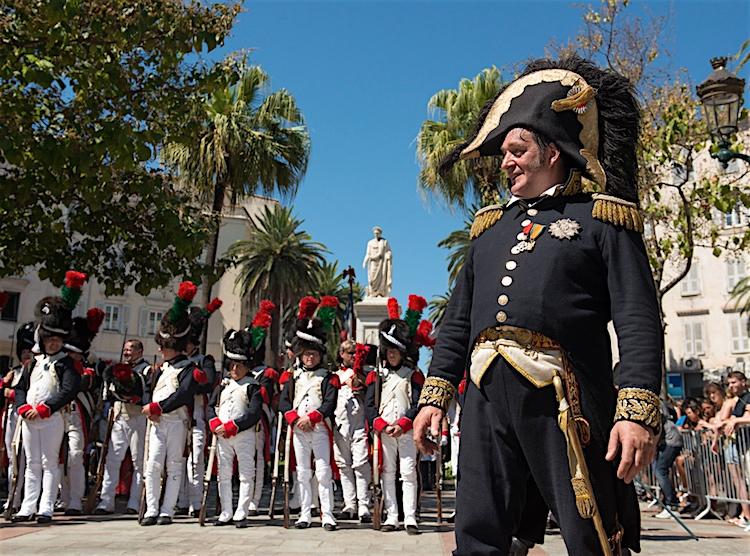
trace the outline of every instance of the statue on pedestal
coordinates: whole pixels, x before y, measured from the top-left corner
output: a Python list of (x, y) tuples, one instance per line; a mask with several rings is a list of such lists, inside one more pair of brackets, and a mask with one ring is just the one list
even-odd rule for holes
[(368, 285), (366, 289), (366, 297), (389, 297), (392, 287), (392, 253), (389, 244), (382, 236), (382, 230), (378, 225), (373, 228), (374, 238), (368, 241), (366, 253), (363, 263), (363, 268), (367, 268), (368, 281)]

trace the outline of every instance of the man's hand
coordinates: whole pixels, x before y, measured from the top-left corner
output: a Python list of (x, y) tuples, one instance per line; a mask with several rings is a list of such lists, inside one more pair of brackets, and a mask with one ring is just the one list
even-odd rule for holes
[(385, 431), (387, 435), (395, 439), (400, 437), (403, 433), (403, 430), (400, 425), (391, 425), (386, 427)]
[(414, 421), (413, 430), (413, 435), (415, 443), (421, 453), (428, 455), (437, 453), (438, 448), (436, 443), (427, 438), (428, 431), (433, 438), (437, 438), (439, 434), (441, 424), (444, 416), (444, 412), (438, 408), (430, 406), (425, 406), (419, 412)]
[(733, 416), (723, 423), (723, 431), (726, 436), (730, 435), (734, 432), (736, 425), (737, 418)]
[(617, 477), (629, 485), (637, 474), (653, 460), (655, 453), (656, 446), (654, 434), (648, 429), (635, 422), (625, 421), (617, 421), (611, 430), (607, 453), (605, 457), (606, 461), (614, 461), (619, 451), (621, 460), (617, 470)]
[(224, 424), (220, 425), (214, 430), (214, 434), (215, 434), (220, 437), (224, 438), (226, 436), (226, 432), (224, 428)]
[(38, 412), (36, 409), (31, 409), (23, 415), (23, 418), (30, 421), (33, 420), (37, 419), (39, 417)]
[(308, 432), (313, 430), (314, 426), (308, 416), (306, 416), (298, 419), (295, 424), (301, 431)]

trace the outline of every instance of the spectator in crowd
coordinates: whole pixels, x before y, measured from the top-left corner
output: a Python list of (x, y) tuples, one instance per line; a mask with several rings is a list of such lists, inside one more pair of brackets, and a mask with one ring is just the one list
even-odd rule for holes
[(702, 418), (701, 407), (700, 403), (697, 398), (687, 398), (682, 405), (682, 412), (685, 417), (680, 426), (681, 429), (686, 430), (693, 430), (697, 428)]
[[(737, 426), (750, 424), (750, 392), (748, 392), (746, 376), (741, 371), (731, 371), (727, 378), (729, 392), (731, 396), (723, 405), (720, 415), (722, 431), (726, 437), (724, 444), (724, 457), (731, 480), (736, 490), (737, 497), (742, 500), (748, 500), (748, 493), (742, 467), (742, 459), (738, 443), (738, 434), (748, 434), (748, 430), (737, 431)], [(750, 524), (750, 504), (742, 503), (740, 515), (728, 521), (744, 528)]]
[(662, 492), (665, 509), (654, 517), (661, 519), (667, 519), (671, 517), (670, 509), (673, 513), (678, 510), (679, 502), (669, 474), (671, 468), (681, 451), (683, 446), (682, 434), (676, 424), (672, 419), (667, 404), (662, 404), (662, 415), (663, 433), (660, 438), (656, 460), (654, 466), (654, 471)]
[(713, 405), (715, 409), (715, 413), (718, 414), (725, 403), (726, 397), (726, 392), (721, 382), (711, 381), (704, 386), (704, 395)]

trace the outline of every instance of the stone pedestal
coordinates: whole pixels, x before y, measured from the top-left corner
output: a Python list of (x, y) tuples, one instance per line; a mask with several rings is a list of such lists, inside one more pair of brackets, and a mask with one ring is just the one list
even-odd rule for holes
[(355, 312), (357, 320), (357, 342), (378, 345), (378, 327), (381, 321), (388, 317), (387, 302), (387, 297), (365, 297), (363, 300), (355, 304)]

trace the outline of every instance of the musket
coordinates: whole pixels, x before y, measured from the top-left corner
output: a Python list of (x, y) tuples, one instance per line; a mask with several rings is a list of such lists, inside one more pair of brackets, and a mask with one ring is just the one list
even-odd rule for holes
[(115, 418), (115, 406), (113, 402), (109, 410), (106, 432), (102, 448), (101, 455), (98, 462), (96, 480), (94, 485), (89, 492), (84, 507), (85, 514), (91, 514), (94, 510), (97, 500), (98, 493), (102, 485), (108, 451)]
[(272, 476), (272, 487), (268, 514), (270, 519), (274, 519), (275, 501), (280, 481), (279, 467), (280, 463), (280, 441), (283, 431), (283, 423), (284, 419), (282, 413), (278, 412), (277, 417), (277, 421), (274, 458)]
[(439, 529), (442, 525), (443, 520), (442, 497), (442, 471), (443, 459), (442, 436), (442, 419), (441, 421), (436, 442), (437, 446), (435, 476), (435, 487), (437, 506), (437, 526)]
[(203, 491), (201, 507), (199, 514), (199, 525), (204, 527), (207, 510), (207, 499), (211, 481), (216, 453), (217, 440), (218, 436), (214, 433), (209, 451), (209, 455), (206, 469), (203, 481)]
[[(284, 512), (283, 517), (284, 527), (288, 529), (290, 524), (290, 471), (291, 449), (291, 440), (293, 428), (291, 425), (287, 425), (284, 447), (285, 460), (284, 467)], [(296, 369), (296, 364), (290, 376), (288, 389), (290, 401), (293, 405), (295, 384), (294, 371)]]
[(14, 432), (11, 448), (15, 456), (12, 463), (13, 467), (13, 479), (9, 487), (7, 507), (3, 515), (5, 520), (10, 520), (12, 515), (13, 505), (17, 490), (19, 481), (19, 464), (21, 456), (22, 444), (21, 440), (22, 434), (22, 425), (21, 418), (19, 418), (16, 424), (16, 428)]
[[(373, 471), (372, 479), (373, 501), (373, 529), (379, 530), (381, 526), (381, 521), (383, 502), (383, 495), (380, 474), (380, 453), (382, 448), (381, 443), (380, 433), (373, 428), (373, 463), (372, 467)], [(378, 348), (376, 363), (376, 375), (374, 401), (376, 412), (380, 411), (382, 383), (380, 348)]]

